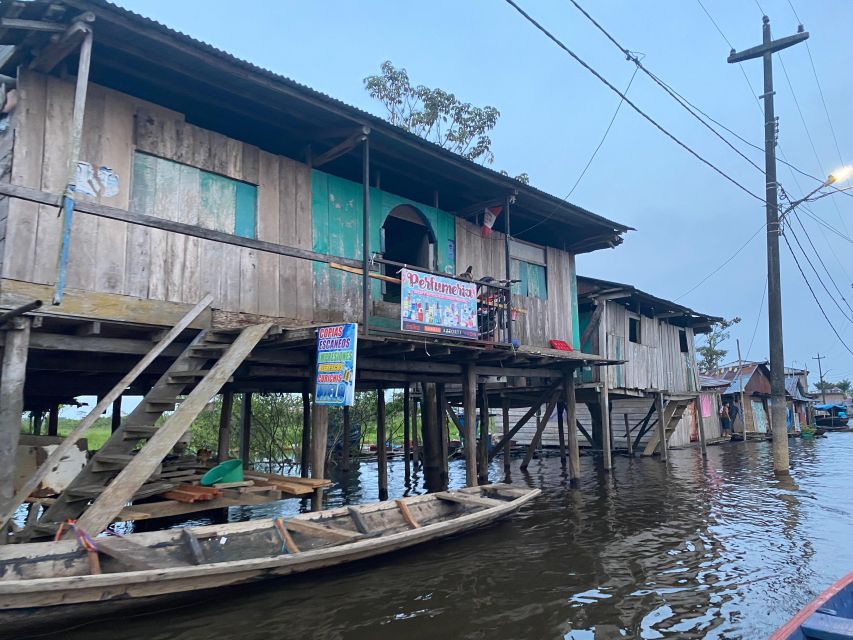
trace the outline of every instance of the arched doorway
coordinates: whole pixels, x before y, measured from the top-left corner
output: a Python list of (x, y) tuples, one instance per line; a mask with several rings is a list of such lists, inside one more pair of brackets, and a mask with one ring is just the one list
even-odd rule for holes
[[(415, 207), (408, 205), (400, 205), (390, 211), (381, 228), (381, 239), (383, 258), (416, 267), (434, 269), (436, 241), (435, 235), (426, 217)], [(401, 303), (401, 288), (399, 284), (383, 282), (383, 301), (393, 303)], [(399, 277), (398, 268), (391, 265), (383, 265), (384, 274), (393, 277)]]

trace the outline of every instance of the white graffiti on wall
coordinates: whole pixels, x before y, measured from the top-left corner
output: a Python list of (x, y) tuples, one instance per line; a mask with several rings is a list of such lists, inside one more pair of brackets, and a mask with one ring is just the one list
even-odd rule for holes
[(87, 195), (94, 197), (100, 196), (105, 197), (113, 197), (118, 194), (120, 184), (119, 177), (111, 168), (104, 166), (98, 167), (96, 171), (91, 163), (80, 161), (77, 165), (77, 169), (75, 179), (75, 191)]

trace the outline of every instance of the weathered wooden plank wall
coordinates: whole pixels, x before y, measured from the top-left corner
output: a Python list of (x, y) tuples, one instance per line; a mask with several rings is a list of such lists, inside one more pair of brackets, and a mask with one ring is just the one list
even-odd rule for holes
[[(546, 254), (547, 299), (515, 295), (513, 299), (513, 306), (526, 312), (518, 314), (513, 326), (513, 335), (522, 344), (546, 347), (551, 339), (563, 340), (574, 345), (573, 314), (573, 303), (575, 299), (574, 256), (558, 249), (547, 247)], [(459, 217), (456, 221), (456, 257), (460, 272), (471, 265), (475, 279), (490, 276), (499, 279), (505, 278), (505, 243), (503, 234), (494, 231), (487, 239), (482, 236), (481, 228)]]
[(629, 318), (638, 316), (629, 312), (625, 306), (608, 300), (606, 314), (607, 356), (613, 359), (626, 360), (625, 364), (608, 368), (608, 381), (611, 389), (633, 389), (637, 390), (658, 389), (675, 393), (696, 391), (698, 387), (695, 360), (694, 334), (691, 328), (684, 329), (689, 352), (681, 352), (680, 329), (664, 320), (640, 315), (640, 344), (629, 341)]
[[(78, 198), (212, 228), (306, 249), (312, 249), (310, 170), (302, 164), (184, 122), (182, 114), (91, 84), (88, 94), (80, 161), (91, 164), (94, 175), (116, 176), (115, 189), (107, 189), (106, 180), (94, 181), (97, 196), (78, 191)], [(209, 291), (215, 295), (214, 308), (309, 321), (313, 319), (313, 280), (310, 262), (78, 213), (74, 219), (67, 278), (68, 288), (192, 304)], [(23, 70), (18, 81), (20, 100), (14, 116), (15, 144), (12, 183), (61, 194), (67, 179), (67, 151), (73, 100), (73, 83)], [(61, 228), (54, 208), (13, 199), (9, 205), (5, 247), (12, 247), (2, 264), (3, 278), (53, 285)], [(135, 162), (136, 150), (173, 163)], [(201, 193), (198, 169), (217, 175), (202, 174), (201, 181), (231, 183), (227, 186), (210, 184)], [(257, 185), (257, 221), (245, 215), (254, 204), (255, 191), (249, 185)], [(222, 206), (230, 187), (233, 206)]]

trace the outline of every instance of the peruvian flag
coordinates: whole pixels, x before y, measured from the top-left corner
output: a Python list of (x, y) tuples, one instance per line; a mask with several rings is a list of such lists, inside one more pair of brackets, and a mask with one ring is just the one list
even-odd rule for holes
[(502, 211), (502, 207), (492, 207), (490, 208), (485, 208), (483, 221), (482, 232), (482, 237), (489, 237), (491, 234), (493, 226), (497, 218)]

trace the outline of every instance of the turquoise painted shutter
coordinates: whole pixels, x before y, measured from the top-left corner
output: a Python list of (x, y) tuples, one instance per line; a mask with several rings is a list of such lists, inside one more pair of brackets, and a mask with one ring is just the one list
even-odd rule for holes
[(242, 237), (251, 238), (256, 238), (257, 195), (257, 188), (253, 185), (241, 182), (236, 182), (236, 206), (234, 234)]

